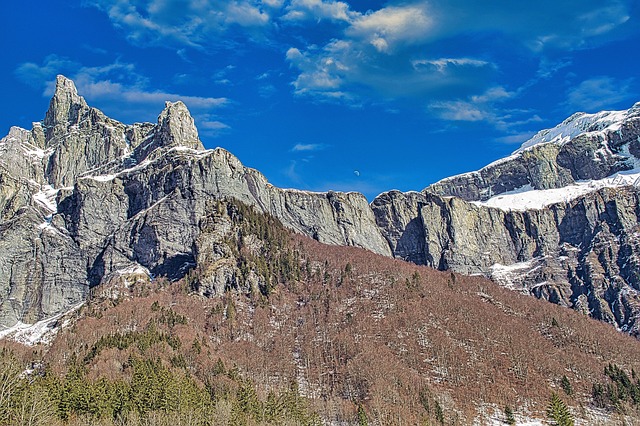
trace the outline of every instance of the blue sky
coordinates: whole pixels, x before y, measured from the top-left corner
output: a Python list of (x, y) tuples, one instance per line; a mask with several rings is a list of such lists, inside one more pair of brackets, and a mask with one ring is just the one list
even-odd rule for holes
[(206, 148), (225, 147), (248, 166), (259, 169), (276, 186), (313, 190), (356, 190), (370, 198), (388, 189), (419, 190), (443, 177), (475, 169), (510, 153), (537, 130), (555, 125), (575, 111), (593, 112), (604, 109), (625, 109), (640, 100), (640, 1), (608, 1), (418, 0), (411, 1), (247, 0), (219, 1), (193, 0), (91, 0), (65, 1), (35, 0), (5, 3), (0, 33), (2, 93), (0, 132), (5, 135), (12, 124), (27, 128), (44, 117), (57, 73), (72, 78), (87, 101), (110, 116), (126, 123), (156, 120), (166, 100), (182, 99), (192, 112)]

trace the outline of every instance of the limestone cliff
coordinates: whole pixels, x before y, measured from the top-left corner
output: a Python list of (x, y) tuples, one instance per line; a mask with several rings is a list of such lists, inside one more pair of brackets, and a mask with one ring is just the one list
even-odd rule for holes
[(314, 193), (274, 188), (258, 171), (246, 168), (232, 155), (223, 149), (205, 150), (186, 106), (181, 102), (167, 103), (156, 124), (149, 123), (126, 125), (106, 117), (102, 112), (88, 106), (71, 81), (58, 75), (56, 89), (43, 123), (35, 123), (31, 131), (15, 128), (0, 142), (0, 231), (0, 325), (11, 326), (18, 321), (29, 322), (64, 311), (85, 299), (90, 289), (115, 275), (144, 270), (151, 274), (179, 278), (196, 265), (197, 258), (207, 258), (200, 245), (202, 220), (207, 216), (211, 200), (232, 197), (280, 219), (285, 226), (326, 243), (359, 246), (387, 256), (391, 255), (388, 244), (377, 227), (366, 198), (358, 193)]
[(381, 230), (389, 242), (394, 256), (440, 269), (489, 276), (502, 285), (576, 309), (613, 324), (635, 335), (640, 335), (640, 269), (638, 248), (640, 243), (639, 163), (637, 155), (640, 150), (640, 103), (626, 111), (574, 115), (555, 128), (540, 132), (513, 154), (478, 171), (449, 178), (428, 187), (420, 193), (402, 193), (394, 191), (380, 195), (371, 205)]
[(511, 156), (497, 161), (477, 171), (448, 178), (429, 186), (424, 191), (444, 196), (455, 196), (468, 200), (485, 200), (505, 192), (526, 186), (535, 189), (561, 188), (580, 180), (597, 180), (621, 171), (629, 170), (634, 168), (633, 158), (640, 153), (640, 143), (637, 138), (640, 133), (640, 102), (628, 110), (593, 114), (576, 113), (556, 127), (539, 132)]

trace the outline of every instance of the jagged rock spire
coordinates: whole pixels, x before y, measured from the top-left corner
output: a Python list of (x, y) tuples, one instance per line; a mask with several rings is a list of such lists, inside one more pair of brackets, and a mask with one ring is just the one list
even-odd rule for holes
[(78, 122), (79, 115), (82, 110), (89, 107), (83, 97), (79, 96), (74, 82), (62, 75), (56, 76), (56, 87), (55, 92), (50, 102), (49, 108), (46, 114), (44, 122), (47, 133), (47, 139), (58, 133), (57, 129), (62, 128), (66, 129), (70, 124), (74, 124)]
[(189, 111), (184, 103), (180, 101), (172, 102), (165, 102), (165, 108), (158, 117), (158, 134), (161, 140), (161, 145), (166, 146), (179, 145), (194, 149), (205, 150), (199, 139), (197, 129), (191, 116)]

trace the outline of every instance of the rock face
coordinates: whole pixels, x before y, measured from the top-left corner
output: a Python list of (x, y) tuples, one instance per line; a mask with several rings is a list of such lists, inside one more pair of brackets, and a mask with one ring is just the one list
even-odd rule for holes
[(488, 275), (502, 285), (579, 310), (613, 324), (634, 335), (640, 335), (640, 269), (638, 248), (640, 243), (639, 163), (637, 155), (640, 150), (640, 103), (627, 111), (598, 113), (594, 115), (576, 114), (555, 128), (541, 132), (510, 157), (496, 162), (479, 171), (452, 177), (432, 185), (419, 193), (402, 193), (395, 191), (380, 195), (371, 205), (377, 221), (395, 256), (417, 263), (468, 274)]
[[(89, 107), (77, 91), (72, 81), (58, 75), (56, 89), (42, 125), (36, 122), (31, 131), (14, 128), (0, 142), (0, 251), (0, 326), (13, 326), (17, 321), (30, 322), (62, 312), (85, 300), (90, 289), (118, 275), (148, 271), (152, 275), (163, 275), (173, 279), (181, 277), (199, 261), (213, 259), (204, 248), (212, 232), (203, 233), (202, 221), (208, 216), (212, 200), (232, 197), (280, 219), (285, 226), (326, 243), (356, 245), (390, 257), (389, 245), (378, 228), (364, 195), (353, 193), (315, 193), (282, 190), (271, 186), (259, 172), (244, 167), (233, 155), (222, 149), (204, 150), (192, 118), (183, 102), (167, 103), (156, 123), (125, 125), (107, 117), (97, 109)], [(211, 282), (220, 282), (214, 277), (226, 272), (217, 270), (212, 272)], [(212, 284), (210, 292), (221, 291)]]
[(537, 134), (511, 156), (497, 161), (478, 171), (447, 178), (428, 187), (425, 191), (443, 196), (456, 196), (466, 200), (485, 200), (497, 195), (529, 185), (532, 189), (562, 188), (579, 180), (601, 179), (617, 172), (634, 169), (634, 157), (640, 152), (640, 143), (637, 138), (640, 133), (640, 102), (628, 110), (620, 112), (604, 112), (597, 114), (576, 113), (555, 128), (542, 131)]
[(504, 285), (584, 312), (640, 336), (640, 225), (640, 192), (634, 184), (640, 172), (640, 103), (627, 111), (574, 115), (553, 129), (540, 132), (513, 155), (474, 172), (446, 179), (418, 192), (387, 192), (370, 203), (358, 193), (315, 193), (275, 188), (258, 171), (244, 167), (238, 159), (223, 149), (205, 150), (185, 104), (168, 102), (155, 123), (121, 124), (86, 104), (71, 81), (60, 76), (44, 121), (27, 130), (13, 127), (0, 144), (0, 328), (61, 314), (86, 299), (92, 288), (123, 277), (144, 274), (178, 279), (199, 265), (201, 294), (215, 295), (230, 287), (244, 289), (261, 285), (256, 276), (241, 284), (223, 243), (232, 230), (228, 215), (218, 213), (219, 200), (232, 198), (279, 219), (288, 228), (329, 244), (358, 246), (382, 254), (441, 269), (489, 276)]

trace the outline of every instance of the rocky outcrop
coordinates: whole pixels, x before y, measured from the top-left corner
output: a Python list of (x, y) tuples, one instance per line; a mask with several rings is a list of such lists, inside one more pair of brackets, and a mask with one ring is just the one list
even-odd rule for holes
[(469, 201), (476, 200), (486, 200), (497, 195), (527, 186), (533, 189), (561, 188), (580, 180), (601, 179), (617, 172), (633, 169), (635, 166), (629, 152), (635, 155), (640, 152), (640, 102), (630, 109), (621, 113), (615, 112), (590, 115), (582, 113), (575, 114), (555, 128), (540, 132), (529, 141), (525, 142), (522, 148), (509, 157), (497, 161), (477, 171), (447, 178), (430, 186), (423, 191), (443, 196), (455, 196)]
[[(375, 221), (365, 196), (355, 193), (314, 193), (274, 188), (257, 170), (246, 168), (232, 155), (223, 149), (205, 150), (186, 106), (181, 102), (167, 103), (156, 123), (125, 125), (107, 117), (100, 111), (87, 105), (70, 80), (60, 76), (43, 125), (36, 123), (31, 131), (15, 128), (0, 143), (0, 204), (3, 254), (0, 258), (0, 325), (11, 326), (18, 321), (31, 322), (75, 306), (87, 296), (90, 288), (129, 272), (149, 271), (150, 275), (178, 279), (200, 262), (211, 260), (201, 223), (210, 213), (211, 200), (231, 197), (280, 219), (286, 227), (330, 244), (356, 245), (390, 257), (391, 252)], [(217, 275), (228, 273), (218, 269), (211, 271), (209, 294), (220, 292)]]
[[(635, 335), (640, 335), (640, 297), (640, 259), (638, 249), (640, 245), (640, 190), (632, 187), (604, 188), (568, 203), (556, 204), (543, 209), (512, 211), (480, 206), (454, 197), (442, 197), (430, 194), (418, 197), (414, 194), (405, 198), (404, 194), (396, 192), (376, 200), (373, 206), (380, 223), (388, 220), (392, 206), (404, 205), (405, 209), (403, 213), (409, 220), (404, 233), (387, 233), (389, 240), (396, 236), (395, 254), (443, 270), (449, 269), (466, 274), (480, 274), (490, 276), (505, 286), (579, 310), (616, 325)], [(404, 241), (421, 240), (425, 245), (411, 245), (414, 251), (408, 251)]]

